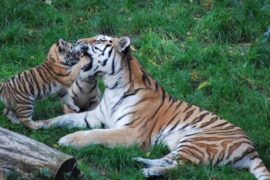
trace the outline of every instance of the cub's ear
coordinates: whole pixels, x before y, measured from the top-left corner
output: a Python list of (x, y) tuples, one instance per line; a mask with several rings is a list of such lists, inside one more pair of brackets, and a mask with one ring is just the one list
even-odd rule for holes
[(63, 39), (59, 39), (57, 43), (57, 46), (64, 46), (65, 42), (66, 43)]
[(63, 53), (65, 51), (65, 47), (66, 43), (63, 39), (59, 39), (57, 43), (58, 48), (60, 53)]
[(121, 37), (118, 42), (117, 46), (119, 51), (121, 52), (125, 52), (130, 46), (131, 41), (129, 37), (125, 36), (123, 37)]

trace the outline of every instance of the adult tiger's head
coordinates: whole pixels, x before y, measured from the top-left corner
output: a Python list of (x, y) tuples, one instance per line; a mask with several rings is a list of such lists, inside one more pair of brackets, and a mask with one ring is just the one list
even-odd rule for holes
[(74, 51), (72, 44), (61, 39), (59, 39), (59, 41), (53, 45), (52, 46), (49, 51), (47, 58), (47, 61), (49, 61), (55, 64), (67, 66), (71, 67), (72, 66), (79, 62), (81, 56), (80, 53)]
[(130, 46), (130, 37), (113, 38), (108, 36), (100, 35), (95, 37), (78, 40), (77, 45), (75, 48), (78, 51), (83, 51), (84, 55), (89, 57), (90, 61), (91, 60), (89, 64), (85, 65), (82, 69), (85, 75), (89, 77), (93, 76), (97, 76), (102, 77), (106, 75), (114, 75), (120, 69), (123, 64), (121, 61), (122, 58), (129, 56)]

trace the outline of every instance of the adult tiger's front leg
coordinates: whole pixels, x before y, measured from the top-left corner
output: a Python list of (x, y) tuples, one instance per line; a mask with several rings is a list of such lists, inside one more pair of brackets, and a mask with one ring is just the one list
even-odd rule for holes
[(132, 145), (135, 143), (137, 143), (135, 133), (130, 129), (127, 128), (123, 129), (97, 129), (85, 131), (78, 131), (74, 133), (70, 134), (67, 135), (61, 138), (58, 143), (63, 146), (71, 146), (77, 149), (79, 149), (88, 146), (92, 144), (96, 144), (103, 145), (109, 147), (121, 146), (125, 146), (127, 147)]
[(35, 121), (43, 124), (43, 128), (57, 127), (70, 128), (94, 128), (101, 127), (102, 123), (98, 117), (97, 116), (95, 110), (91, 111), (90, 111), (79, 113), (73, 113), (67, 114), (53, 118), (48, 120), (45, 120)]

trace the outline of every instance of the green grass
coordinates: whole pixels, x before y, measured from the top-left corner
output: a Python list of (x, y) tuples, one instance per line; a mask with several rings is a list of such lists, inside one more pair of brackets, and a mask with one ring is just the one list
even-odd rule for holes
[[(175, 97), (200, 106), (219, 115), (244, 129), (255, 145), (266, 165), (270, 170), (270, 43), (262, 41), (263, 34), (270, 24), (269, 1), (265, 0), (244, 0), (241, 6), (236, 6), (228, 0), (205, 0), (199, 5), (198, 1), (184, 0), (175, 1), (169, 0), (152, 1), (118, 0), (114, 1), (100, 0), (87, 1), (83, 0), (64, 0), (60, 1), (52, 0), (52, 5), (46, 5), (44, 1), (26, 0), (2, 0), (0, 10), (0, 53), (1, 73), (0, 80), (4, 81), (13, 75), (42, 63), (45, 59), (50, 46), (60, 38), (75, 42), (77, 39), (103, 33), (116, 36), (127, 35), (131, 37), (136, 50), (134, 54), (140, 61), (148, 72), (160, 82), (164, 89)], [(160, 157), (169, 151), (164, 147), (153, 147), (146, 152), (140, 151), (138, 147), (108, 149), (100, 146), (92, 146), (78, 151), (73, 149), (58, 147), (57, 142), (60, 137), (77, 130), (55, 129), (33, 131), (19, 125), (11, 124), (4, 116), (0, 116), (0, 126), (23, 134), (76, 157), (79, 162), (79, 167), (86, 175), (88, 179), (144, 179), (140, 171), (141, 166), (132, 161), (132, 157), (139, 156), (154, 158)], [(188, 164), (169, 173), (163, 178), (168, 179), (255, 179), (247, 171), (239, 171), (226, 167), (193, 166)], [(48, 100), (39, 102), (36, 108), (35, 119), (44, 119), (62, 114), (61, 104), (57, 98), (49, 98)], [(206, 1), (211, 2), (212, 8), (208, 8), (204, 5)], [(4, 109), (2, 103), (0, 108)]]

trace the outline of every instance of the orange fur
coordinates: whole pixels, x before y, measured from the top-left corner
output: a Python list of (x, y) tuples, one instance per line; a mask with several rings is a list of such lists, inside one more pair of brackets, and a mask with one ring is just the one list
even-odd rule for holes
[(11, 78), (6, 82), (1, 84), (0, 89), (0, 99), (4, 102), (5, 106), (4, 113), (12, 122), (17, 123), (21, 123), (28, 127), (32, 129), (36, 129), (40, 128), (41, 123), (36, 123), (32, 120), (32, 116), (34, 109), (34, 104), (36, 99), (40, 99), (48, 96), (51, 94), (57, 93), (63, 91), (71, 85), (77, 77), (83, 64), (78, 63), (74, 65), (73, 64), (79, 61), (79, 57), (71, 52), (72, 48), (70, 44), (60, 39), (59, 42), (51, 47), (48, 54), (47, 59), (42, 65), (23, 72)]
[(130, 46), (130, 41), (128, 37), (123, 37), (119, 39), (103, 36), (99, 36), (90, 41), (84, 40), (79, 40), (79, 42), (89, 43), (86, 52), (92, 58), (91, 67), (88, 71), (91, 76), (99, 76), (102, 78), (106, 88), (102, 99), (98, 107), (94, 110), (83, 113), (60, 116), (44, 122), (45, 127), (55, 126), (84, 127), (90, 127), (94, 128), (98, 125), (104, 125), (107, 129), (80, 131), (66, 136), (60, 139), (59, 144), (67, 146), (72, 146), (76, 148), (81, 148), (93, 144), (100, 144), (111, 147), (116, 146), (129, 146), (135, 143), (145, 149), (152, 145), (161, 144), (167, 145), (170, 150), (169, 154), (162, 158), (153, 160), (140, 158), (136, 158), (137, 161), (141, 162), (148, 167), (142, 170), (146, 177), (162, 175), (167, 171), (187, 161), (197, 164), (206, 164), (214, 166), (227, 165), (238, 168), (245, 168), (255, 175), (257, 179), (270, 179), (270, 174), (260, 158), (251, 141), (240, 128), (227, 121), (211, 112), (204, 110), (199, 107), (180, 100), (175, 99), (164, 91), (162, 87), (142, 68), (140, 64), (135, 58), (131, 56)]

